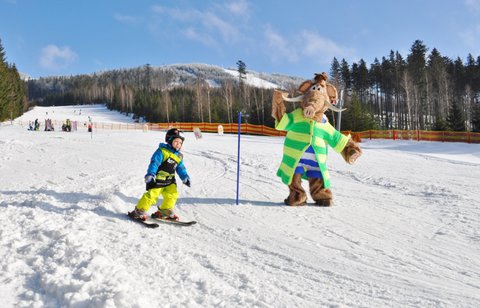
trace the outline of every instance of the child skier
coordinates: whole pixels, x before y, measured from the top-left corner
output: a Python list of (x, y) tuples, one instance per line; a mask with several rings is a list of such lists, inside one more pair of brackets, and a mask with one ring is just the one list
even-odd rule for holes
[(145, 176), (146, 190), (133, 211), (129, 213), (129, 216), (135, 219), (146, 220), (148, 211), (151, 206), (157, 203), (159, 196), (163, 196), (163, 203), (158, 207), (158, 211), (152, 214), (152, 218), (158, 218), (179, 221), (179, 216), (173, 212), (178, 196), (175, 172), (179, 175), (183, 183), (189, 187), (191, 184), (188, 174), (183, 162), (183, 156), (180, 150), (185, 139), (182, 131), (172, 128), (167, 131), (165, 138), (166, 143), (160, 143), (159, 147), (155, 152), (152, 157)]

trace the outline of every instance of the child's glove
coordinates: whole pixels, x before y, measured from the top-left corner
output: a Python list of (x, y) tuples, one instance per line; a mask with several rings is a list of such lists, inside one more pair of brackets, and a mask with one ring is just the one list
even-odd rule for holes
[(191, 182), (189, 178), (185, 179), (183, 182), (186, 186), (191, 187)]
[(155, 176), (148, 174), (146, 174), (144, 180), (145, 178), (145, 183), (149, 183), (155, 180)]

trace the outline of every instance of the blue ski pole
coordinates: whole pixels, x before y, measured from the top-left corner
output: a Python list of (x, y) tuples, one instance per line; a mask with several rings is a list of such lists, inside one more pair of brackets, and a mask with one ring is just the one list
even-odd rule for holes
[(238, 143), (237, 162), (237, 180), (236, 199), (236, 205), (240, 204), (239, 203), (239, 184), (240, 166), (240, 149), (241, 123), (241, 112), (239, 112), (238, 115)]

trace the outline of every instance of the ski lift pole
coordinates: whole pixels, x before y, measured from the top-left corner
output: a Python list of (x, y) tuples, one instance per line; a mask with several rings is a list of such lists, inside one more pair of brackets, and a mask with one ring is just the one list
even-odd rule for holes
[(241, 117), (242, 115), (240, 111), (238, 114), (238, 142), (237, 161), (237, 178), (236, 197), (236, 205), (240, 204), (239, 203), (239, 186), (240, 166), (240, 153), (241, 127)]
[[(336, 126), (337, 126), (336, 128), (339, 132), (341, 128), (341, 117), (342, 113), (341, 111), (336, 114), (338, 114)], [(339, 106), (337, 106), (341, 109), (343, 106), (343, 95), (344, 91), (343, 88), (340, 92), (340, 95)]]

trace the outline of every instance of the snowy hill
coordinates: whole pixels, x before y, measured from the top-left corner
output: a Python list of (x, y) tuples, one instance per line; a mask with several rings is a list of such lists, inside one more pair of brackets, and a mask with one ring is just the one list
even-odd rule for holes
[[(80, 80), (85, 76), (92, 78), (99, 78), (103, 77), (109, 80), (111, 79), (120, 84), (137, 84), (138, 80), (142, 80), (146, 84), (150, 84), (151, 87), (161, 89), (179, 87), (190, 85), (195, 85), (199, 80), (204, 81), (211, 87), (219, 87), (223, 82), (230, 81), (234, 83), (238, 81), (238, 71), (234, 68), (225, 68), (213, 65), (196, 63), (188, 64), (175, 64), (160, 66), (152, 66), (146, 65), (141, 67), (102, 71), (87, 75), (69, 76), (61, 76), (43, 77), (39, 79), (32, 80), (30, 86), (35, 86), (40, 88), (44, 91), (61, 91), (72, 86), (69, 81), (76, 80)], [(296, 88), (299, 84), (305, 80), (304, 78), (273, 73), (261, 73), (250, 70), (247, 70), (245, 82), (250, 86), (264, 88)]]
[[(241, 152), (240, 204), (235, 206), (237, 136), (206, 134), (199, 141), (189, 132), (183, 149), (186, 166), (192, 179), (192, 188), (180, 185), (177, 212), (183, 219), (195, 219), (199, 223), (191, 228), (162, 225), (153, 231), (127, 219), (125, 213), (133, 208), (144, 191), (143, 176), (153, 151), (164, 138), (164, 132), (120, 131), (95, 131), (92, 136), (82, 129), (74, 133), (31, 131), (17, 125), (1, 124), (0, 129), (0, 231), (0, 298), (4, 307), (266, 307), (480, 307), (480, 197), (477, 186), (480, 175), (480, 145), (377, 140), (363, 142), (364, 155), (352, 166), (345, 164), (339, 155), (330, 150), (329, 165), (336, 205), (330, 208), (310, 206), (293, 208), (281, 205), (288, 191), (275, 175), (281, 157), (283, 137), (242, 136)], [(120, 115), (84, 105), (81, 112), (106, 121), (120, 121)], [(64, 107), (50, 107), (48, 115), (65, 115), (73, 111)], [(23, 116), (29, 118), (37, 115), (28, 113)]]
[[(213, 87), (217, 87), (221, 83), (227, 79), (230, 79), (236, 82), (239, 78), (237, 69), (233, 68), (225, 68), (209, 64), (193, 63), (187, 64), (174, 64), (155, 67), (151, 67), (153, 74), (163, 75), (161, 74), (167, 72), (172, 80), (170, 86), (181, 86), (189, 84), (194, 84), (198, 79), (205, 80)], [(251, 70), (247, 70), (245, 82), (251, 86), (263, 88), (283, 88), (296, 87), (306, 79), (298, 77), (279, 74), (260, 73)]]

